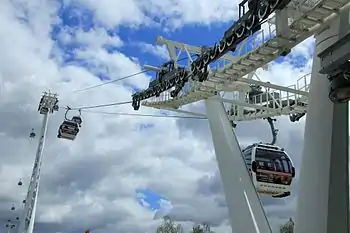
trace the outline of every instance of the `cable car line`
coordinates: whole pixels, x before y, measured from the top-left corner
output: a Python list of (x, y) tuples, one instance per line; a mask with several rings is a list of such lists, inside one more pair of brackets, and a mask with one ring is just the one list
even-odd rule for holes
[(86, 106), (77, 108), (65, 107), (65, 109), (74, 110), (79, 110), (77, 111), (87, 109), (98, 108), (107, 107), (120, 105), (129, 104), (133, 101), (125, 101), (123, 102), (118, 102), (106, 104), (96, 105), (90, 106)]
[[(58, 130), (57, 138), (69, 140), (75, 140), (76, 137), (80, 131), (80, 130), (82, 123), (81, 111), (87, 112), (104, 114), (113, 115), (123, 115), (151, 117), (176, 118), (199, 119), (207, 119), (203, 117), (179, 116), (154, 115), (150, 114), (140, 114), (118, 113), (113, 113), (93, 111), (88, 111), (85, 109), (89, 109), (105, 107), (121, 105), (125, 104), (129, 104), (133, 101), (127, 101), (123, 102), (119, 102), (107, 104), (88, 106), (77, 108), (65, 107), (66, 110), (63, 122), (62, 123), (59, 127)], [(80, 115), (74, 115), (71, 119), (67, 117), (67, 115), (69, 111), (78, 111)]]
[[(72, 93), (75, 93), (84, 91), (99, 87), (112, 83), (120, 81), (136, 76), (150, 71), (144, 69), (139, 72), (128, 75), (118, 78), (112, 80), (99, 84), (84, 88), (73, 91)], [(180, 61), (188, 59), (188, 57), (184, 57), (179, 59), (176, 61)], [(195, 55), (191, 55), (192, 58)]]
[(146, 114), (128, 113), (109, 112), (98, 111), (82, 110), (83, 112), (99, 114), (110, 115), (127, 116), (132, 116), (147, 117), (164, 118), (175, 118), (188, 119), (192, 119), (205, 120), (208, 118), (204, 117), (186, 116), (167, 115), (162, 115)]
[[(87, 106), (79, 108), (72, 108), (68, 106), (65, 108), (66, 110), (64, 119), (58, 130), (57, 138), (60, 138), (68, 140), (75, 140), (76, 137), (80, 131), (80, 130), (82, 123), (81, 111), (84, 109), (89, 109), (93, 108), (106, 107), (120, 105), (127, 104), (131, 103), (131, 101), (127, 101), (125, 102), (119, 102), (107, 104), (90, 106)], [(76, 110), (79, 112), (79, 115), (74, 115), (70, 120), (67, 116), (68, 111), (72, 111)]]
[(88, 87), (81, 89), (79, 89), (72, 92), (75, 93), (84, 91), (99, 87), (112, 83), (124, 80), (141, 74), (148, 72), (148, 70), (142, 70), (139, 72), (135, 73), (125, 76), (115, 79), (99, 84)]

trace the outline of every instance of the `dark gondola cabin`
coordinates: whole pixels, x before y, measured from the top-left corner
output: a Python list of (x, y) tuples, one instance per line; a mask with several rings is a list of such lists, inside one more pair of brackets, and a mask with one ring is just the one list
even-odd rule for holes
[(273, 197), (286, 197), (291, 195), (291, 185), (292, 181), (295, 176), (295, 169), (289, 156), (283, 149), (278, 146), (260, 143), (259, 143), (246, 147), (242, 152), (248, 168), (250, 174), (257, 192), (261, 194), (271, 195)]
[(57, 137), (60, 138), (70, 140), (74, 140), (78, 134), (82, 123), (81, 114), (78, 116), (73, 116), (72, 119), (68, 119), (67, 116), (67, 114), (70, 109), (69, 107), (65, 115), (65, 119), (58, 129), (58, 133)]
[(60, 126), (58, 132), (58, 136), (56, 137), (70, 140), (74, 140), (79, 132), (79, 126), (76, 122), (68, 120), (64, 120), (64, 121)]
[(35, 138), (36, 135), (34, 129), (32, 129), (31, 133), (29, 135), (30, 138)]

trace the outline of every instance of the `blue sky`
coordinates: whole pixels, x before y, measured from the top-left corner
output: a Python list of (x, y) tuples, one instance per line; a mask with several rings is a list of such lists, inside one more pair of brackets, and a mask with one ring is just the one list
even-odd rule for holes
[(147, 189), (137, 189), (135, 190), (136, 194), (136, 198), (139, 204), (144, 207), (150, 210), (155, 211), (159, 210), (161, 209), (160, 202), (162, 200), (169, 201), (167, 198), (159, 194), (158, 194), (151, 190)]
[[(215, 43), (220, 37), (227, 26), (229, 25), (216, 25), (211, 28), (199, 26), (186, 26), (174, 32), (169, 32), (165, 33), (159, 28), (142, 27), (137, 29), (133, 29), (125, 27), (119, 27), (108, 31), (110, 35), (117, 34), (123, 41), (128, 42), (121, 48), (107, 48), (110, 53), (117, 50), (128, 56), (140, 58), (139, 59), (141, 63), (159, 65), (164, 62), (164, 60), (152, 54), (140, 51), (139, 47), (134, 44), (141, 42), (155, 45), (157, 35), (161, 35), (172, 40), (178, 41), (194, 45), (210, 45)], [(73, 29), (80, 28), (87, 32), (94, 27), (101, 27), (101, 25), (95, 25), (94, 20), (93, 13), (86, 9), (72, 5), (70, 5), (61, 7), (60, 16), (61, 22), (55, 26), (52, 32), (52, 37), (56, 42), (58, 47), (65, 52), (65, 63), (77, 63), (89, 69), (89, 64), (85, 61), (77, 60), (74, 56), (74, 49), (83, 45), (74, 43), (68, 45), (62, 43), (59, 38), (59, 34), (63, 27)], [(198, 35), (205, 35), (205, 37), (200, 37), (202, 41), (198, 41)], [(103, 79), (107, 79), (110, 77), (104, 77), (100, 74), (97, 75)]]

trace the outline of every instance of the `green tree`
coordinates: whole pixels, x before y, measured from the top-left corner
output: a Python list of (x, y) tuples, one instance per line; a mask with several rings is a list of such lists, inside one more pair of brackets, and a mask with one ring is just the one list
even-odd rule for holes
[(195, 225), (194, 227), (193, 225), (192, 232), (193, 233), (204, 233), (204, 231), (201, 226), (202, 225)]
[(165, 216), (164, 218), (163, 216), (163, 221), (161, 225), (157, 227), (157, 229), (156, 233), (183, 233), (183, 228), (182, 228), (181, 224), (176, 224), (169, 216)]
[(205, 223), (201, 224), (200, 224), (193, 226), (192, 231), (192, 233), (212, 233), (211, 228), (210, 230), (210, 225)]
[(294, 229), (294, 220), (293, 222), (292, 218), (290, 218), (289, 221), (288, 221), (284, 224), (281, 226), (280, 227), (280, 231), (278, 232), (283, 233), (293, 233)]

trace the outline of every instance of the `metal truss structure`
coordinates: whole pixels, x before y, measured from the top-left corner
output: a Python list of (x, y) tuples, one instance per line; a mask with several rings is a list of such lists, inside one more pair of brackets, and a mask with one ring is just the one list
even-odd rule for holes
[(39, 104), (38, 110), (41, 115), (43, 115), (42, 127), (40, 132), (38, 145), (34, 162), (31, 178), (26, 198), (22, 217), (20, 220), (20, 224), (18, 228), (18, 233), (32, 233), (34, 228), (35, 216), (39, 190), (40, 178), (40, 174), (43, 155), (43, 151), (44, 147), (47, 128), (49, 115), (52, 114), (59, 109), (58, 105), (58, 101), (57, 94), (54, 94), (45, 92), (42, 97)]
[[(233, 233), (271, 233), (270, 227), (245, 165), (231, 121), (245, 121), (282, 115), (307, 114), (302, 165), (300, 169), (299, 191), (295, 229), (296, 233), (316, 232), (321, 233), (346, 233), (350, 232), (349, 221), (348, 119), (348, 103), (333, 104), (329, 99), (328, 93), (331, 80), (330, 75), (340, 69), (344, 69), (345, 62), (350, 59), (349, 53), (350, 39), (349, 13), (350, 5), (349, 0), (301, 0), (291, 2), (288, 6), (280, 10), (263, 25), (261, 30), (242, 42), (236, 49), (238, 55), (234, 56), (228, 53), (210, 66), (208, 78), (202, 82), (192, 79), (187, 81), (177, 97), (171, 97), (170, 93), (171, 89), (141, 102), (143, 106), (180, 112), (188, 112), (180, 107), (201, 100), (205, 101), (206, 110), (229, 212)], [(299, 78), (295, 85), (286, 87), (254, 79), (257, 75), (256, 70), (262, 67), (266, 69), (266, 65), (301, 42), (314, 34), (316, 38), (315, 52), (312, 73)], [(177, 68), (180, 54), (185, 53), (191, 65), (193, 54), (203, 54), (203, 48), (169, 40), (158, 36), (157, 43), (166, 46)], [(262, 94), (251, 96), (250, 94), (254, 86), (262, 86)], [(224, 93), (233, 93), (228, 99)], [(227, 110), (223, 103), (231, 104)]]

